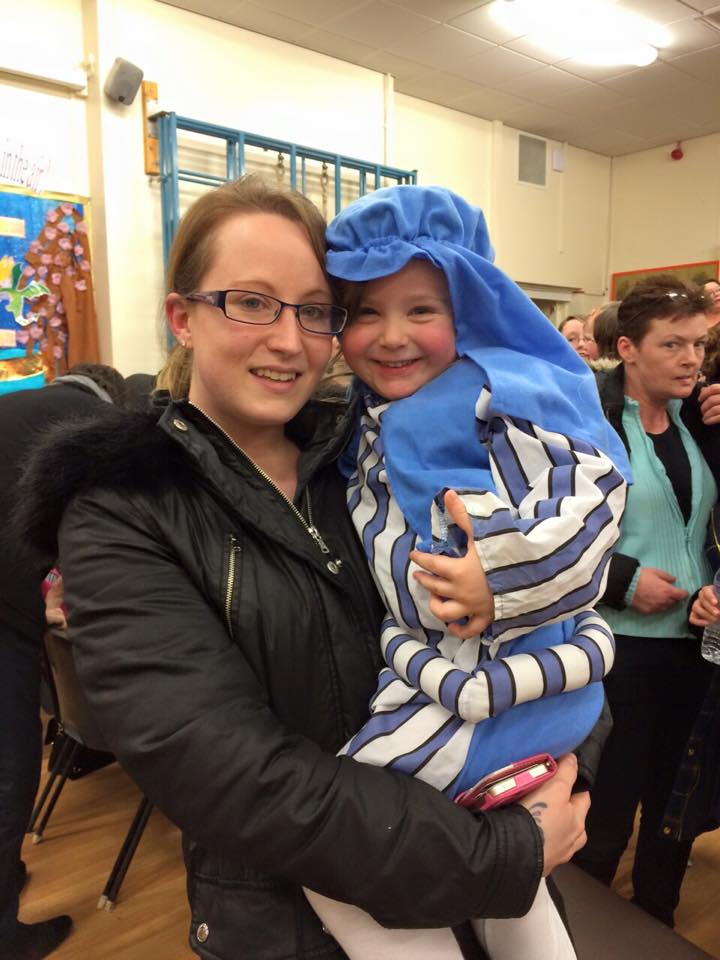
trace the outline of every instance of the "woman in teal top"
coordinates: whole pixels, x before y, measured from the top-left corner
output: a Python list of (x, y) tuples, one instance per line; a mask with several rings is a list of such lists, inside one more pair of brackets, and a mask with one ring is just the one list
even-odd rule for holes
[(712, 576), (704, 551), (710, 511), (717, 498), (716, 479), (709, 464), (717, 468), (714, 429), (702, 426), (696, 399), (698, 375), (703, 360), (707, 326), (702, 295), (669, 276), (639, 282), (619, 307), (617, 351), (623, 363), (598, 384), (606, 416), (620, 433), (630, 454), (633, 479), (603, 602), (598, 608), (616, 633), (616, 665), (604, 683), (615, 723), (602, 757), (587, 824), (588, 844), (575, 858), (584, 869), (609, 885), (632, 832), (638, 802), (642, 813), (632, 878), (635, 902), (671, 927), (691, 844), (663, 837), (661, 827), (664, 809), (712, 668), (700, 657), (699, 642), (688, 624), (688, 601)]

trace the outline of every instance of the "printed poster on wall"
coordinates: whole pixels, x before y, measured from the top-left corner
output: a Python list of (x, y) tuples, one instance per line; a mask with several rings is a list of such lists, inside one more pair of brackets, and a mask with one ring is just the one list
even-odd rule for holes
[(34, 194), (11, 188), (0, 188), (0, 395), (11, 391), (44, 386), (77, 362), (97, 362), (99, 358), (87, 221), (88, 199), (57, 194)]

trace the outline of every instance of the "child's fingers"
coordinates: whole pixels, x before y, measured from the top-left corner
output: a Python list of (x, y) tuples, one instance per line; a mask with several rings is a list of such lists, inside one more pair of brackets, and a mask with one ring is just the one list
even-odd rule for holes
[(453, 490), (448, 490), (445, 495), (444, 500), (445, 508), (451, 520), (467, 535), (469, 543), (474, 540), (472, 522), (464, 503), (460, 496)]
[(455, 563), (456, 565), (459, 558), (453, 557), (448, 557), (443, 555), (427, 553), (422, 551), (414, 550), (409, 553), (409, 559), (423, 570), (430, 574), (441, 577), (447, 576), (453, 572)]
[(449, 581), (429, 573), (425, 573), (420, 571), (413, 571), (413, 578), (419, 583), (431, 594), (438, 597), (451, 598), (454, 592), (453, 584)]
[(429, 608), (432, 614), (440, 620), (448, 624), (464, 617), (467, 613), (466, 607), (454, 600), (444, 599), (434, 596), (429, 603)]
[(448, 625), (448, 632), (460, 639), (467, 639), (483, 633), (491, 621), (490, 617), (479, 615), (474, 615), (462, 623), (455, 622)]

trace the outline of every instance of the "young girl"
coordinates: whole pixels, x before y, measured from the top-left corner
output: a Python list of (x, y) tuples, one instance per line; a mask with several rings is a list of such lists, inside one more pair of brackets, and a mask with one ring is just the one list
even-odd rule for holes
[[(625, 484), (613, 461), (627, 474), (626, 455), (602, 415), (589, 369), (512, 281), (495, 267), (482, 213), (442, 188), (395, 187), (365, 197), (341, 213), (329, 227), (329, 272), (347, 282), (351, 321), (341, 340), (345, 358), (362, 383), (364, 404), (355, 474), (349, 486), (349, 507), (388, 610), (380, 640), (386, 664), (371, 706), (372, 718), (344, 749), (356, 759), (413, 774), (455, 797), (494, 770), (540, 752), (558, 756), (580, 745), (597, 721), (603, 705), (602, 678), (613, 662), (612, 634), (590, 608), (600, 593), (625, 500)], [(573, 948), (543, 884), (529, 914), (521, 920), (478, 920), (475, 931), (492, 958), (574, 958)], [(312, 904), (351, 958), (447, 957), (425, 932), (388, 933), (359, 911), (309, 894)]]

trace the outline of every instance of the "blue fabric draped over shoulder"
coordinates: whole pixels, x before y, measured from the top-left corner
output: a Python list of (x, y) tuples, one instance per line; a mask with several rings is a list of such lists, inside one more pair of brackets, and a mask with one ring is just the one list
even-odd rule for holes
[(425, 259), (445, 272), (455, 319), (458, 362), (413, 395), (393, 403), (382, 421), (387, 471), (400, 508), (424, 542), (429, 535), (431, 499), (444, 487), (493, 489), (478, 474), (480, 452), (474, 414), (475, 403), (485, 383), (492, 390), (492, 410), (583, 441), (609, 456), (628, 483), (632, 479), (626, 449), (603, 415), (592, 371), (520, 288), (493, 263), (494, 256), (483, 212), (446, 188), (403, 185), (377, 190), (343, 209), (328, 227), (328, 273), (343, 280), (366, 281), (394, 274), (414, 258)]

